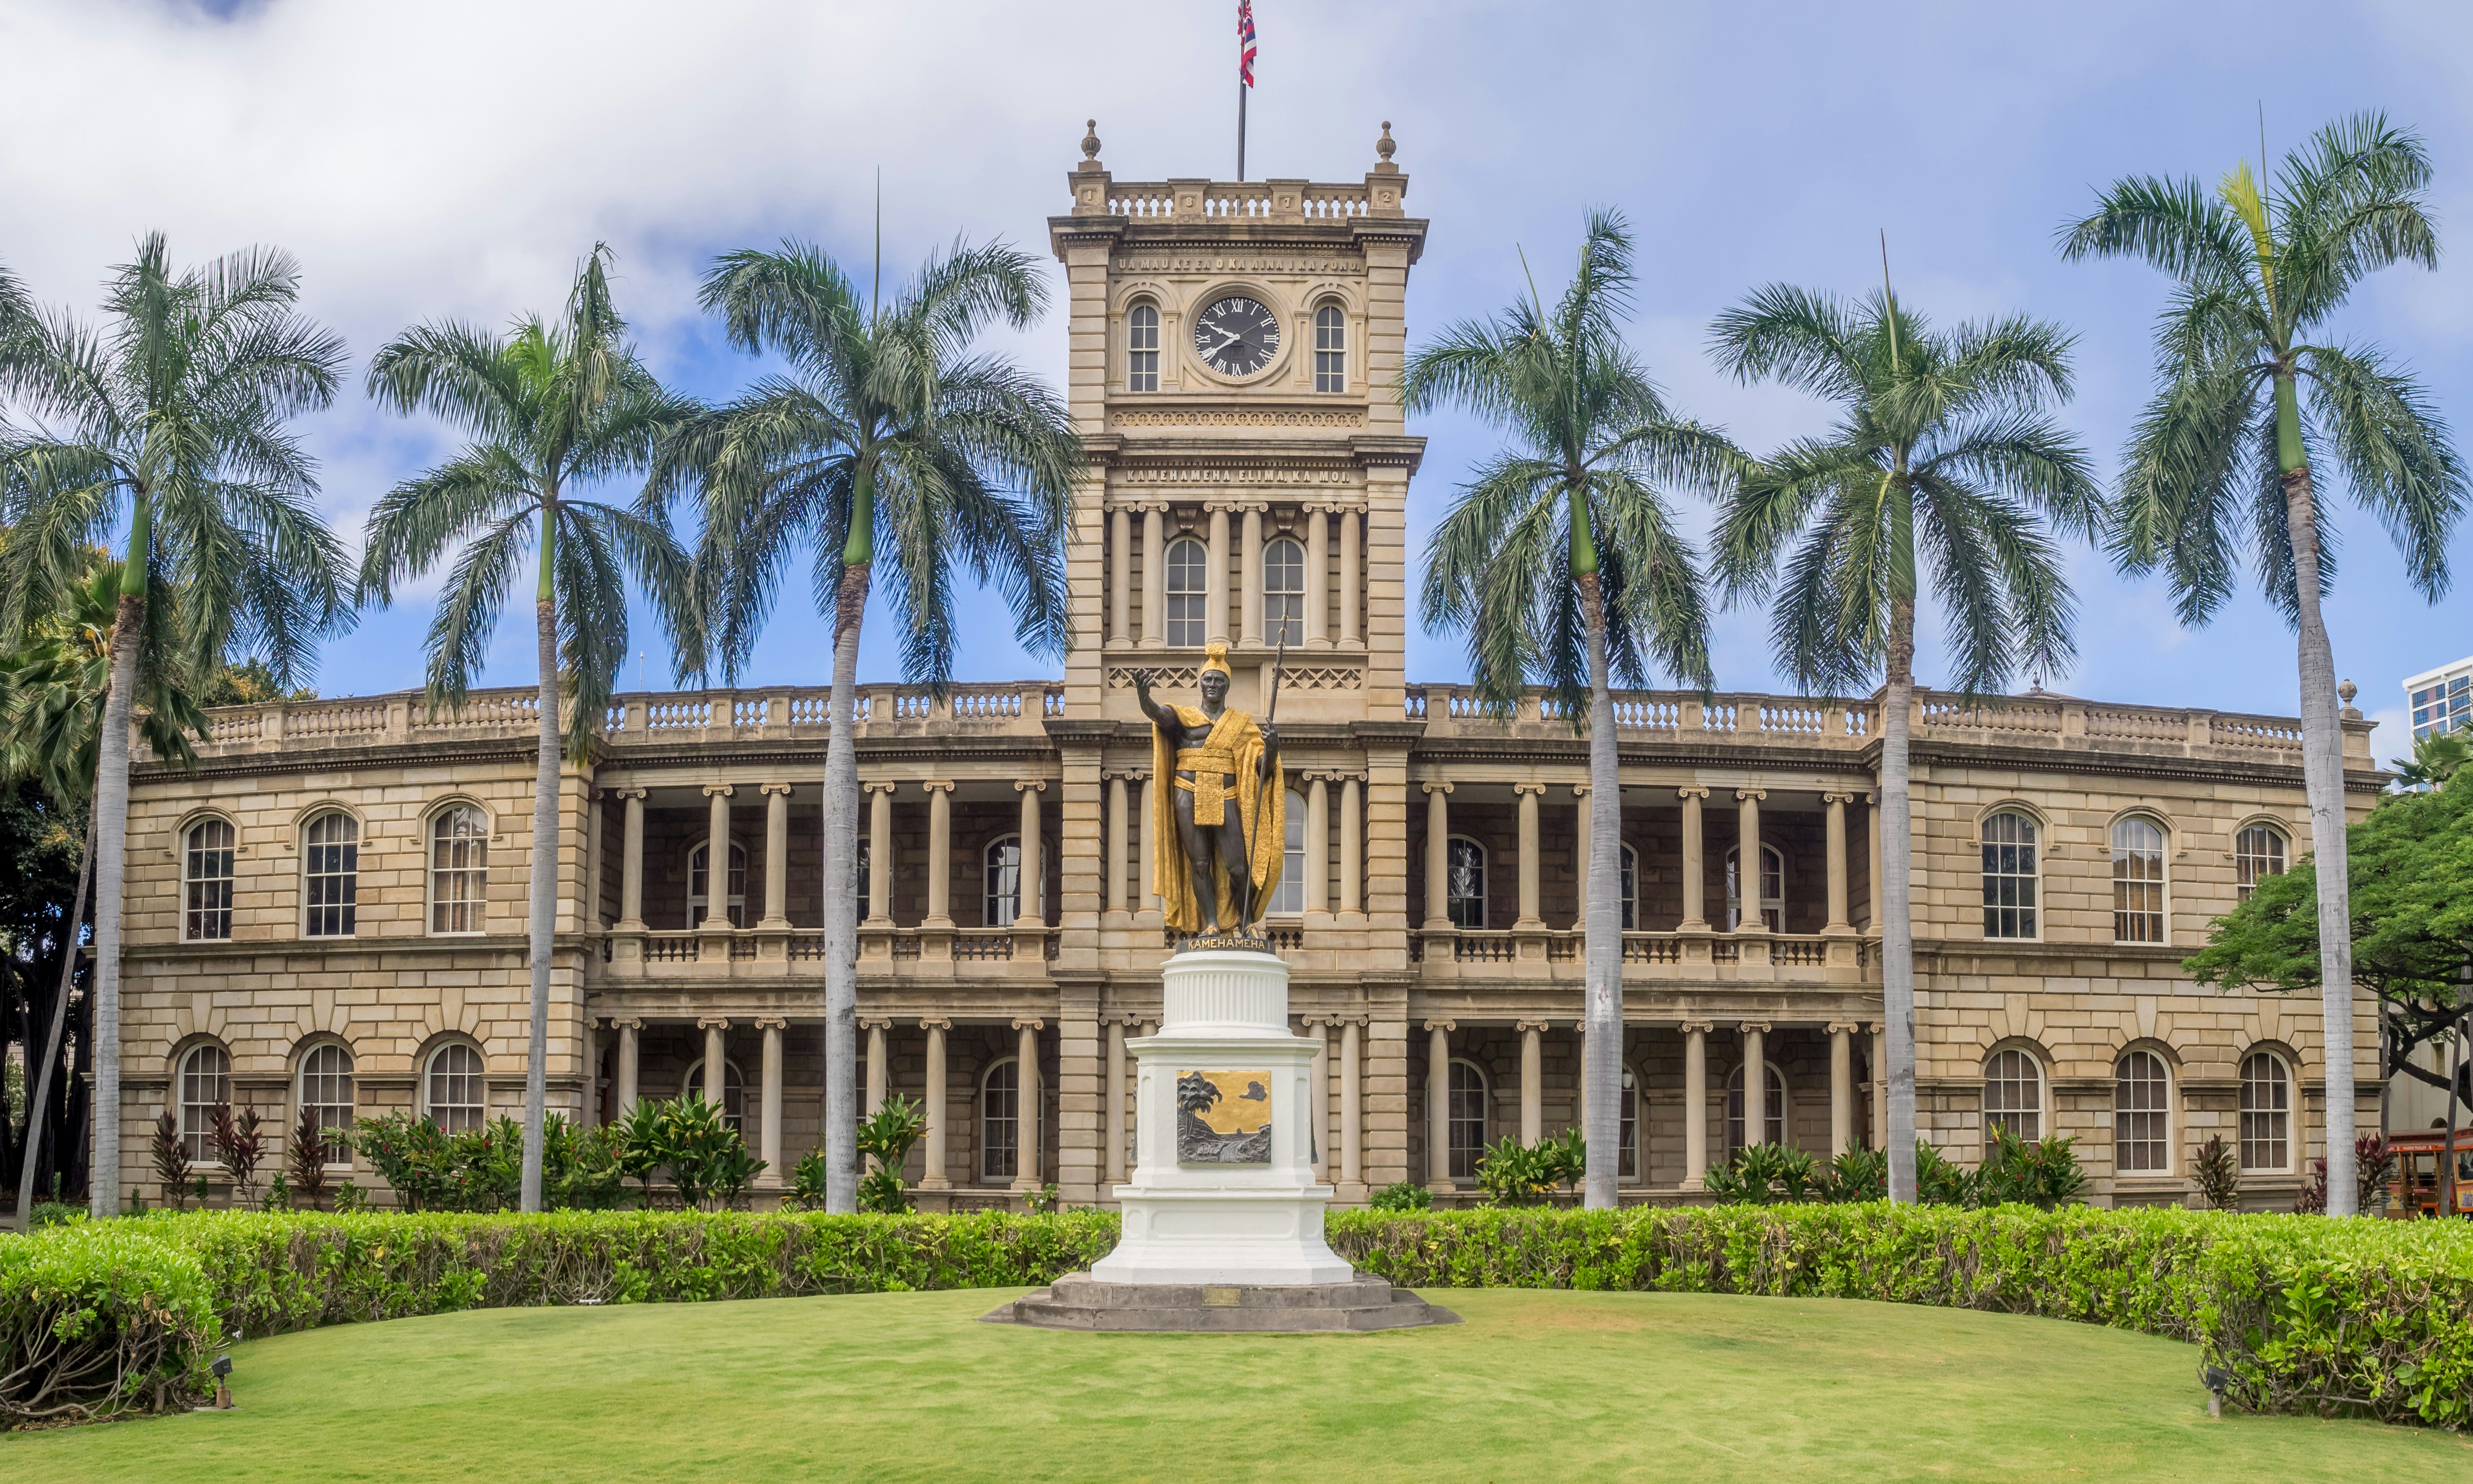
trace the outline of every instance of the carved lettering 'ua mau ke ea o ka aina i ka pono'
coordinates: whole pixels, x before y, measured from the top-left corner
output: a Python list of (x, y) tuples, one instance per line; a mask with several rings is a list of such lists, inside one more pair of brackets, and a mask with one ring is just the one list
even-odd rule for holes
[[(1199, 675), (1200, 706), (1172, 706), (1153, 699), (1147, 674), (1136, 677), (1138, 702), (1155, 725), (1154, 777), (1174, 782), (1156, 791), (1152, 888), (1162, 899), (1166, 927), (1188, 938), (1217, 933), (1253, 945), (1254, 928), (1273, 896), (1283, 864), (1285, 836), (1285, 791), (1281, 785), (1277, 728), (1225, 705), (1232, 680), (1225, 643), (1212, 643)], [(1277, 669), (1274, 665), (1270, 706), (1275, 715)]]

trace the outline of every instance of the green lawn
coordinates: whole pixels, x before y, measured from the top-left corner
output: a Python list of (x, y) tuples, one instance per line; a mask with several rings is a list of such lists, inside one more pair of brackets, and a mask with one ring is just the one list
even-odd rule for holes
[(1060, 1333), (970, 1323), (1004, 1294), (975, 1291), (679, 1305), (489, 1311), (326, 1329), (247, 1344), (235, 1352), (237, 1410), (0, 1438), (0, 1479), (36, 1480), (664, 1479), (1810, 1479), (2403, 1481), (2473, 1478), (2473, 1440), (2368, 1423), (2205, 1415), (2193, 1347), (2060, 1322), (1861, 1303), (1496, 1290), (1433, 1295), (1465, 1316), (1464, 1326), (1366, 1336), (1124, 1336)]

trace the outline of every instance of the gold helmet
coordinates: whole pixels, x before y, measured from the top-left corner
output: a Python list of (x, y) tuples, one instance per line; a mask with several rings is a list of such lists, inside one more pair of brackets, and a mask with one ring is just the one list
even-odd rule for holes
[(1233, 672), (1228, 662), (1228, 647), (1226, 643), (1214, 641), (1207, 645), (1205, 652), (1206, 657), (1196, 676), (1215, 670), (1233, 681)]

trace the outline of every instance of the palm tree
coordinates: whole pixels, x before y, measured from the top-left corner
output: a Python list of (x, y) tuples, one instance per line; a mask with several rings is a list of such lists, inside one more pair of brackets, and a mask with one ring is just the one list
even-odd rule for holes
[(1886, 672), (1881, 730), (1883, 946), (1890, 1199), (1913, 1202), (1916, 1175), (1909, 748), (1917, 602), (1925, 566), (1944, 615), (1955, 685), (1968, 693), (1999, 692), (2021, 667), (2055, 674), (2072, 658), (2074, 604), (2045, 522), (2094, 539), (2102, 514), (2101, 494), (2085, 451), (2046, 411), (2072, 394), (2071, 337), (2056, 326), (2019, 316), (1941, 333), (1900, 306), (1886, 286), (1858, 302), (1781, 284), (1764, 288), (1715, 322), (1712, 349), (1719, 365), (1745, 384), (1770, 378), (1837, 405), (1838, 419), (1827, 434), (1789, 443), (1742, 482), (1719, 518), (1715, 563), (1732, 601), (1779, 599), (1770, 623), (1778, 662), (1808, 694), (1863, 694)]
[(1514, 445), (1479, 466), (1431, 537), (1421, 616), (1429, 631), (1466, 630), (1477, 695), (1498, 713), (1515, 705), (1534, 676), (1548, 684), (1590, 744), (1591, 850), (1584, 918), (1586, 972), (1584, 1088), (1587, 1205), (1604, 1209), (1617, 1204), (1621, 1008), (1621, 814), (1612, 678), (1645, 686), (1652, 663), (1704, 690), (1711, 685), (1703, 575), (1660, 487), (1678, 484), (1719, 494), (1749, 462), (1720, 433), (1674, 414), (1621, 338), (1633, 279), (1631, 241), (1621, 214), (1599, 210), (1589, 217), (1573, 277), (1550, 314), (1532, 293), (1488, 322), (1461, 322), (1411, 355), (1402, 374), (1402, 398), (1412, 413), (1456, 404), (1506, 431)]
[(2403, 260), (2435, 268), (2438, 246), (2424, 205), (2432, 172), (2421, 139), (2366, 113), (2323, 128), (2286, 157), (2271, 188), (2240, 164), (2209, 194), (2196, 179), (2125, 178), (2101, 194), (2095, 212), (2060, 231), (2064, 257), (2141, 257), (2178, 281), (2156, 335), (2160, 388), (2129, 439), (2118, 493), (2113, 554), (2126, 572), (2165, 569), (2185, 626), (2207, 624), (2232, 593), (2242, 563), (2254, 563), (2267, 598), (2296, 628), (2305, 783), (2317, 853), (2326, 1085), (2329, 1215), (2354, 1213), (2353, 991), (2341, 735), (2332, 653), (2320, 608), (2335, 573), (2323, 505), (2315, 492), (2313, 450), (2330, 453), (2351, 495), (2389, 527), (2414, 587), (2435, 602), (2450, 585), (2445, 545), (2467, 494), (2466, 472), (2423, 385), (2375, 347), (2317, 339), (2364, 275)]
[(0, 549), (0, 633), (18, 634), (66, 606), (67, 590), (88, 577), (90, 546), (124, 531), (124, 559), (111, 631), (111, 665), (95, 778), (95, 1142), (90, 1203), (97, 1217), (115, 1213), (120, 1193), (119, 985), (129, 787), (130, 724), (143, 654), (153, 651), (198, 674), (230, 649), (260, 652), (286, 684), (311, 665), (315, 641), (348, 622), (349, 561), (315, 510), (314, 464), (291, 436), (288, 419), (329, 403), (343, 371), (343, 342), (298, 312), (299, 270), (285, 253), (254, 248), (179, 273), (156, 233), (107, 283), (108, 329), (96, 333), (63, 315), (41, 315), (0, 360), (0, 394), (13, 397), (36, 424), (0, 443), (9, 539)]
[(1003, 593), (1015, 612), (1018, 639), (1034, 654), (1062, 655), (1071, 640), (1063, 564), (1082, 451), (1062, 401), (1034, 376), (1004, 358), (972, 353), (972, 342), (992, 323), (1025, 328), (1044, 311), (1047, 293), (1030, 256), (1005, 244), (956, 247), (930, 259), (890, 305), (869, 302), (826, 253), (790, 241), (776, 251), (735, 251), (715, 261), (700, 296), (743, 350), (779, 355), (787, 366), (700, 420), (676, 443), (647, 494), (654, 501), (690, 482), (703, 489), (705, 536), (698, 562), (699, 612), (709, 612), (718, 662), (729, 680), (745, 664), (795, 550), (810, 551), (820, 610), (828, 602), (834, 641), (825, 784), (826, 1139), (828, 1211), (854, 1210), (858, 1177), (855, 1094), (855, 754), (852, 743), (858, 644), (865, 606), (879, 567), (888, 581), (908, 679), (944, 687), (959, 642), (951, 588), (957, 569)]
[(607, 247), (596, 247), (580, 271), (560, 323), (525, 318), (505, 338), (452, 322), (414, 326), (380, 348), (368, 371), (369, 395), (398, 414), (424, 410), (462, 427), (473, 440), (455, 458), (390, 490), (370, 515), (360, 590), (380, 604), (453, 553), (453, 564), (428, 634), (427, 701), (433, 708), (460, 706), (486, 652), (527, 549), (537, 547), (536, 619), (540, 731), (529, 895), (530, 1020), (520, 1209), (540, 1209), (549, 985), (560, 884), (558, 839), (562, 753), (581, 763), (601, 722), (628, 644), (628, 577), (639, 582), (677, 642), (692, 644), (684, 607), (688, 562), (661, 523), (635, 512), (575, 497), (576, 488), (647, 467), (660, 439), (697, 408), (664, 390), (637, 359), (610, 295)]

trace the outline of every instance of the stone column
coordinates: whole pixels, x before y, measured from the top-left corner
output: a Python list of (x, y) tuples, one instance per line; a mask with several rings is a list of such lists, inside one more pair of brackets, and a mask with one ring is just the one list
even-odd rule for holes
[(783, 1183), (781, 1130), (782, 1084), (782, 1037), (787, 1021), (777, 1018), (760, 1018), (756, 1021), (762, 1034), (760, 1072), (759, 1138), (758, 1156), (768, 1166), (759, 1179), (774, 1186)]
[(940, 1190), (951, 1188), (947, 1171), (948, 1098), (946, 1061), (946, 1036), (950, 1027), (949, 1019), (927, 1017), (919, 1021), (925, 1034), (924, 1071), (924, 1161), (920, 1189)]
[(1040, 801), (1045, 785), (1044, 781), (1019, 780), (1014, 785), (1020, 794), (1020, 868), (1019, 877), (1020, 892), (1017, 925), (1027, 927), (1044, 926), (1044, 853), (1042, 850)]
[(598, 1020), (588, 1018), (585, 1022), (581, 1126), (588, 1129), (601, 1123), (600, 1075), (602, 1040)]
[(1866, 824), (1867, 827), (1867, 935), (1877, 937), (1883, 932), (1885, 899), (1884, 896), (1882, 855), (1882, 811), (1875, 795), (1867, 795)]
[(1535, 1146), (1542, 1137), (1542, 1032), (1548, 1023), (1540, 1020), (1522, 1020), (1517, 1025), (1522, 1037), (1520, 1109), (1520, 1138), (1524, 1146)]
[(1107, 785), (1106, 861), (1104, 871), (1106, 910), (1112, 914), (1125, 914), (1130, 909), (1127, 886), (1129, 833), (1127, 778), (1121, 774), (1109, 776)]
[(1304, 843), (1303, 910), (1309, 914), (1322, 914), (1328, 912), (1329, 856), (1329, 811), (1326, 775), (1307, 775), (1306, 814)]
[(766, 783), (759, 787), (767, 805), (767, 829), (763, 917), (758, 925), (767, 929), (787, 931), (791, 925), (786, 916), (787, 857), (788, 853), (789, 799), (793, 786), (788, 783)]
[(860, 1027), (866, 1031), (864, 1100), (861, 1109), (861, 1116), (871, 1116), (881, 1109), (887, 1098), (889, 1082), (888, 1037), (891, 1020), (868, 1018), (860, 1021)]
[(1824, 933), (1850, 933), (1852, 929), (1849, 914), (1849, 874), (1847, 864), (1845, 827), (1845, 806), (1853, 797), (1843, 793), (1824, 793), (1822, 797), (1826, 807), (1827, 901), (1828, 915)]
[(1887, 1126), (1885, 1026), (1876, 1021), (1868, 1027), (1871, 1042), (1872, 1120), (1874, 1148), (1884, 1150), (1887, 1148)]
[(1448, 796), (1453, 787), (1453, 783), (1429, 781), (1423, 785), (1429, 803), (1429, 821), (1427, 842), (1427, 898), (1428, 915), (1423, 925), (1426, 930), (1449, 929), (1453, 924), (1449, 916), (1448, 876), (1449, 814)]
[[(571, 884), (580, 892), (583, 922), (594, 930), (606, 930), (601, 904), (602, 867), (604, 848), (604, 792), (598, 788), (588, 784), (585, 789), (587, 841), (582, 880)], [(588, 1082), (587, 1107), (592, 1102)]]
[(1018, 1034), (1017, 1067), (1018, 1103), (1017, 1110), (1018, 1175), (1013, 1188), (1020, 1192), (1041, 1189), (1041, 1087), (1039, 1071), (1038, 1033), (1044, 1023), (1041, 1018), (1017, 1018), (1012, 1022)]
[(1702, 804), (1710, 791), (1705, 787), (1693, 785), (1677, 789), (1682, 810), (1681, 831), (1683, 920), (1678, 930), (1686, 932), (1708, 932), (1710, 928), (1705, 910), (1706, 877), (1702, 818)]
[(632, 1113), (637, 1100), (639, 1059), (638, 1038), (643, 1021), (634, 1018), (618, 1018), (612, 1021), (618, 1034), (613, 1109), (614, 1113), (622, 1117)]
[(1827, 1027), (1831, 1040), (1830, 1083), (1831, 1131), (1830, 1159), (1845, 1151), (1855, 1138), (1852, 1063), (1852, 1036), (1857, 1027), (1852, 1022), (1833, 1022)]
[(927, 910), (924, 926), (949, 930), (954, 924), (949, 913), (951, 877), (950, 832), (952, 781), (939, 780), (922, 783), (929, 796), (930, 809)]
[(1206, 641), (1225, 642), (1229, 636), (1228, 589), (1228, 565), (1229, 546), (1228, 511), (1225, 506), (1209, 507), (1208, 535), (1208, 566), (1206, 574)]
[(862, 785), (870, 797), (868, 923), (873, 926), (889, 927), (892, 923), (890, 908), (896, 863), (892, 825), (892, 800), (897, 784), (891, 781), (874, 781)]
[(1304, 1023), (1304, 1033), (1316, 1043), (1308, 1076), (1310, 1162), (1316, 1180), (1329, 1183), (1331, 1147), (1329, 1068), (1330, 1051), (1327, 1020), (1309, 1019)]
[(1593, 847), (1593, 813), (1591, 805), (1591, 785), (1585, 784), (1572, 785), (1575, 802), (1575, 875), (1577, 886), (1573, 931), (1582, 931), (1586, 924), (1587, 903)]
[(1263, 553), (1261, 507), (1248, 505), (1242, 513), (1240, 546), (1241, 591), (1239, 599), (1241, 647), (1259, 648), (1263, 646)]
[(705, 785), (703, 791), (708, 801), (708, 821), (707, 850), (708, 880), (707, 915), (700, 926), (706, 930), (728, 930), (731, 926), (728, 917), (728, 873), (730, 843), (732, 784)]
[(1339, 1064), (1340, 1087), (1340, 1170), (1343, 1189), (1355, 1192), (1346, 1199), (1363, 1199), (1362, 1152), (1363, 1143), (1362, 1081), (1360, 1055), (1360, 1020), (1353, 1018), (1343, 1021)]
[(1359, 615), (1361, 597), (1360, 514), (1353, 510), (1343, 510), (1339, 515), (1340, 537), (1339, 641), (1341, 648), (1361, 648)]
[(1685, 1189), (1700, 1190), (1707, 1171), (1708, 1136), (1707, 1036), (1712, 1027), (1707, 1021), (1685, 1021), (1681, 1026), (1685, 1039), (1684, 1093)]
[(1514, 783), (1517, 805), (1517, 871), (1519, 914), (1514, 930), (1543, 930), (1544, 924), (1541, 912), (1539, 802), (1546, 786), (1542, 783)]
[(1338, 912), (1345, 916), (1362, 917), (1361, 896), (1362, 888), (1363, 812), (1360, 800), (1360, 779), (1351, 776), (1342, 781), (1339, 827), (1339, 882)]
[(1164, 555), (1166, 513), (1164, 507), (1154, 505), (1145, 507), (1143, 514), (1143, 550), (1142, 645), (1155, 649), (1164, 645), (1165, 589)]
[(1164, 911), (1153, 878), (1155, 857), (1154, 829), (1156, 778), (1146, 774), (1141, 778), (1139, 813), (1136, 821), (1137, 859), (1134, 866), (1140, 910), (1150, 912)]
[(1328, 560), (1328, 515), (1322, 507), (1309, 505), (1303, 513), (1307, 540), (1307, 560), (1305, 592), (1305, 616), (1302, 638), (1306, 649), (1329, 648), (1327, 619), (1329, 603), (1327, 578)]
[(617, 928), (623, 932), (641, 933), (647, 928), (642, 919), (642, 898), (645, 789), (637, 786), (619, 790), (624, 805), (620, 919)]
[(1739, 802), (1738, 849), (1738, 885), (1742, 916), (1733, 930), (1741, 932), (1765, 932), (1767, 928), (1762, 911), (1763, 893), (1761, 877), (1762, 852), (1760, 847), (1760, 802), (1765, 797), (1765, 789), (1738, 789), (1735, 794)]
[(1118, 645), (1130, 644), (1132, 635), (1129, 630), (1131, 571), (1131, 518), (1128, 510), (1118, 508), (1112, 513), (1110, 523), (1110, 618), (1109, 638)]
[(1125, 1023), (1119, 1018), (1111, 1018), (1106, 1026), (1106, 1111), (1104, 1122), (1106, 1182), (1112, 1187), (1126, 1180), (1126, 1076)]
[(698, 1027), (704, 1031), (705, 1044), (702, 1090), (706, 1101), (717, 1107), (724, 1106), (726, 1094), (726, 1072), (725, 1033), (730, 1023), (726, 1018), (708, 1018), (698, 1019)]
[(1769, 1141), (1765, 1097), (1765, 1033), (1770, 1028), (1766, 1021), (1743, 1021), (1741, 1027), (1745, 1113), (1745, 1146)]
[(1445, 1020), (1429, 1020), (1425, 1023), (1429, 1036), (1429, 1077), (1427, 1089), (1429, 1177), (1429, 1186), (1437, 1189), (1449, 1189), (1452, 1185), (1449, 1140), (1449, 1104), (1450, 1071), (1449, 1034), (1455, 1022)]

